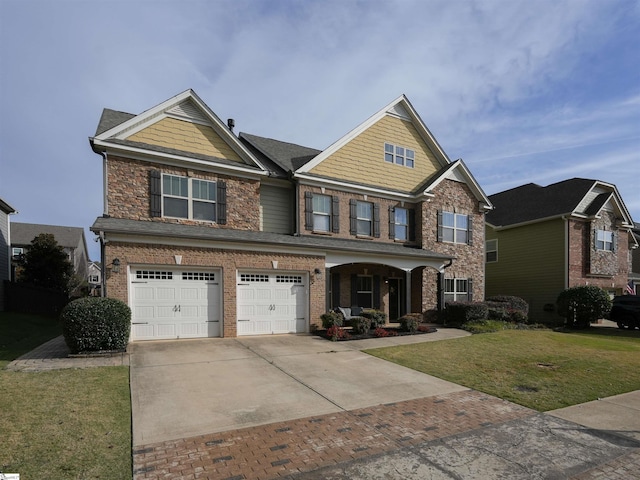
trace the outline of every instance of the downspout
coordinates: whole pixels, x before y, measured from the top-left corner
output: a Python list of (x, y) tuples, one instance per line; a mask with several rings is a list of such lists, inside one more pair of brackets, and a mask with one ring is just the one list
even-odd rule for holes
[(450, 259), (448, 264), (442, 266), (442, 271), (438, 272), (437, 283), (437, 310), (441, 313), (444, 309), (444, 270), (452, 266), (453, 262), (453, 259)]
[[(93, 152), (101, 156), (103, 160), (103, 218), (109, 218), (108, 199), (108, 159), (106, 151), (98, 150), (94, 143), (94, 139), (90, 137), (89, 141)], [(107, 294), (105, 252), (105, 246), (106, 242), (104, 232), (100, 230), (99, 234), (100, 242), (100, 253), (102, 269), (101, 280), (101, 296), (106, 298)]]
[(570, 251), (570, 247), (569, 234), (570, 236), (569, 219), (564, 215), (561, 217), (565, 224), (564, 247), (564, 289), (569, 288), (569, 273)]

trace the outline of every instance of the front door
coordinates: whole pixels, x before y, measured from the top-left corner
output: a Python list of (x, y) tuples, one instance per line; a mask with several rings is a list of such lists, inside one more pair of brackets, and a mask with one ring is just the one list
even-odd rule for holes
[(388, 282), (389, 294), (389, 321), (394, 322), (396, 321), (405, 314), (405, 304), (404, 279), (398, 278), (389, 278)]

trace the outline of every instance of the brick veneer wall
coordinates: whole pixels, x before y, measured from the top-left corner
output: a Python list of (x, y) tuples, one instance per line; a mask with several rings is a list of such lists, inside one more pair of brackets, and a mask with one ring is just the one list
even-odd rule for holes
[[(120, 274), (108, 271), (106, 280), (108, 297), (117, 298), (131, 305), (128, 296), (127, 267), (133, 265), (166, 266), (176, 268), (194, 267), (221, 268), (223, 277), (223, 337), (233, 337), (237, 335), (236, 320), (236, 286), (237, 282), (236, 271), (244, 269), (259, 269), (280, 272), (291, 271), (307, 272), (309, 276), (309, 312), (311, 324), (321, 325), (320, 316), (325, 310), (325, 283), (324, 278), (316, 280), (313, 272), (317, 268), (324, 272), (324, 257), (261, 252), (251, 252), (236, 250), (224, 250), (212, 248), (201, 248), (152, 244), (134, 244), (119, 242), (111, 242), (106, 245), (105, 265), (110, 265), (115, 257), (121, 260)], [(183, 255), (180, 267), (176, 266), (174, 255)], [(278, 261), (278, 269), (273, 268), (273, 261)]]
[(569, 234), (569, 273), (568, 286), (572, 287), (584, 285), (595, 285), (608, 290), (615, 290), (621, 292), (628, 280), (629, 266), (628, 260), (629, 252), (628, 246), (629, 242), (628, 233), (623, 230), (617, 230), (617, 243), (615, 252), (595, 250), (594, 231), (600, 229), (613, 230), (615, 223), (615, 216), (605, 211), (600, 219), (593, 221), (569, 220), (568, 230)]
[[(187, 224), (200, 224), (208, 225), (214, 228), (230, 228), (244, 230), (260, 230), (260, 225), (259, 203), (260, 205), (259, 181), (226, 176), (192, 169), (163, 166), (144, 161), (130, 159), (114, 156), (110, 156), (108, 160), (108, 213), (111, 217), (116, 218)], [(159, 170), (163, 173), (215, 181), (222, 180), (226, 182), (227, 190), (227, 225), (219, 225), (215, 223), (182, 219), (150, 218), (150, 207), (149, 174), (150, 170)]]

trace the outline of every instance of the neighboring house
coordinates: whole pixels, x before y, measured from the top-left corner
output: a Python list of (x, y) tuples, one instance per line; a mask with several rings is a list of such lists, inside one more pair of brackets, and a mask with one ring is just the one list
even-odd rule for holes
[(99, 296), (102, 283), (102, 270), (100, 262), (95, 262), (91, 261), (88, 266), (87, 281), (90, 295), (95, 296)]
[(544, 187), (531, 183), (489, 196), (495, 208), (486, 215), (486, 297), (502, 294), (523, 297), (530, 305), (530, 318), (536, 321), (556, 320), (555, 305), (558, 294), (566, 288), (584, 285), (597, 285), (613, 294), (621, 294), (627, 284), (629, 271), (629, 248), (637, 245), (630, 230), (633, 225), (631, 217), (616, 187), (602, 181), (574, 178)]
[[(12, 256), (17, 257), (22, 254), (26, 253), (34, 238), (41, 234), (52, 234), (56, 240), (57, 244), (63, 248), (74, 268), (74, 272), (79, 278), (86, 279), (89, 260), (88, 259), (88, 251), (83, 228), (75, 227), (34, 224), (13, 222), (11, 226), (12, 230), (11, 243)], [(15, 281), (15, 271), (13, 275)]]
[(635, 291), (637, 295), (640, 295), (640, 248), (637, 246), (640, 246), (640, 223), (634, 222), (634, 225), (632, 229), (632, 234), (636, 245), (630, 250), (629, 261), (630, 266), (629, 283), (630, 288)]
[(484, 289), (484, 214), (491, 204), (461, 159), (451, 163), (405, 96), (398, 98), (323, 151), (248, 134), (233, 134), (233, 119), (225, 123), (190, 89), (138, 115), (104, 110), (91, 146), (103, 158), (105, 195), (104, 213), (90, 229), (102, 238), (103, 294), (128, 302), (133, 312), (132, 340), (306, 332), (321, 324), (319, 316), (330, 308), (355, 305), (384, 310), (392, 321), (406, 313), (436, 311), (447, 300), (483, 299)]
[(0, 198), (0, 311), (4, 311), (5, 309), (4, 282), (11, 278), (10, 244), (11, 238), (10, 232), (11, 226), (9, 215), (17, 212), (10, 205)]

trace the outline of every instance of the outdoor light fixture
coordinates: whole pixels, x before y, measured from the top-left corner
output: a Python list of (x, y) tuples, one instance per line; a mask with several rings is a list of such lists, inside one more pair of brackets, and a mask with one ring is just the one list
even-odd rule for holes
[(115, 258), (112, 263), (112, 269), (113, 273), (119, 273), (120, 271), (120, 262), (119, 258)]
[(322, 272), (320, 268), (315, 268), (314, 270), (314, 274), (319, 280), (322, 276)]

